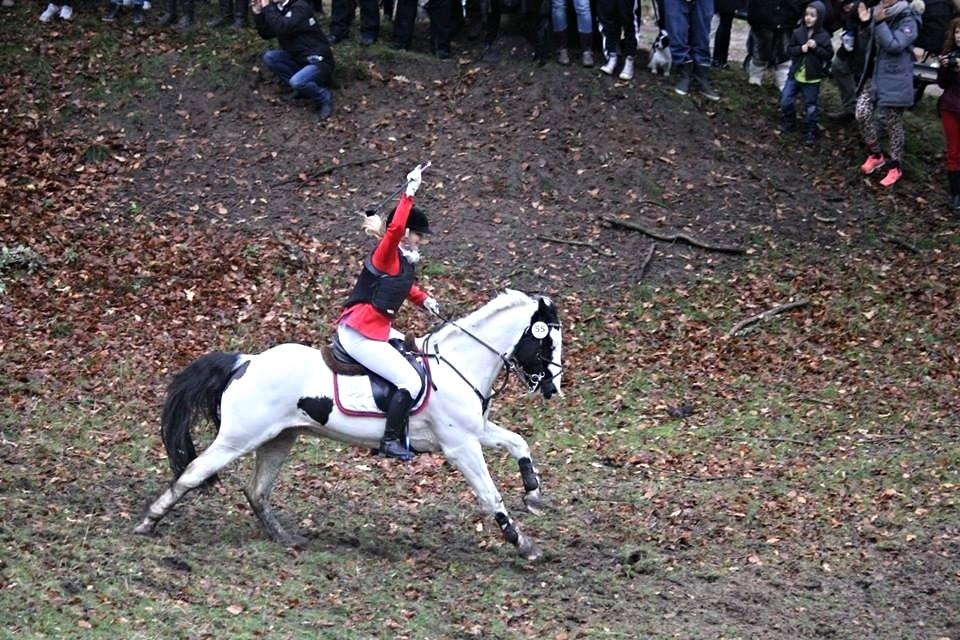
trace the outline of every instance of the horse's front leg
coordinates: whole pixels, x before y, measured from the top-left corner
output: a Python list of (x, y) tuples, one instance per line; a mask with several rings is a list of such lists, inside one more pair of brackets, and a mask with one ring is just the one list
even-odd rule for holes
[(533, 464), (529, 447), (527, 443), (523, 437), (498, 425), (491, 421), (487, 421), (484, 429), (479, 436), (480, 443), (483, 447), (494, 448), (506, 448), (510, 454), (517, 462), (521, 475), (525, 492), (523, 500), (528, 511), (536, 515), (542, 515), (545, 509), (541, 494), (541, 482), (537, 471)]
[(529, 560), (534, 560), (540, 557), (542, 550), (533, 540), (522, 534), (519, 528), (509, 516), (502, 499), (491, 477), (482, 453), (480, 442), (472, 437), (465, 441), (455, 445), (443, 446), (444, 455), (465, 477), (476, 495), (481, 506), (487, 512), (494, 516), (505, 540), (513, 544), (521, 556)]

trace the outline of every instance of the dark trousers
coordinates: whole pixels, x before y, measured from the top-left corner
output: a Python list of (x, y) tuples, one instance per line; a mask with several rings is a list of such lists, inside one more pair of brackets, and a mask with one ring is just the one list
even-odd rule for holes
[(728, 60), (732, 26), (735, 14), (732, 12), (728, 13), (718, 13), (719, 19), (719, 24), (715, 36), (712, 57), (714, 64), (721, 65), (727, 64)]
[(360, 34), (378, 38), (380, 24), (379, 7), (379, 0), (333, 0), (331, 8), (331, 18), (328, 32), (339, 40), (347, 37), (358, 5), (360, 9)]
[(596, 11), (603, 50), (607, 56), (618, 53), (618, 48), (622, 47), (622, 55), (632, 57), (636, 56), (638, 44), (639, 8), (637, 0), (597, 0)]
[[(430, 21), (431, 40), (434, 53), (444, 52), (449, 53), (450, 49), (451, 25), (451, 0), (431, 0), (427, 6), (427, 11)], [(403, 48), (409, 48), (413, 38), (418, 5), (418, 0), (396, 0), (396, 10), (394, 21), (393, 39), (395, 44)]]
[(796, 101), (798, 97), (802, 97), (804, 105), (804, 121), (808, 130), (816, 126), (819, 118), (818, 101), (821, 83), (817, 82), (812, 83), (804, 82), (799, 82), (791, 75), (786, 82), (781, 95), (780, 104), (781, 112), (785, 119), (792, 119), (796, 117)]

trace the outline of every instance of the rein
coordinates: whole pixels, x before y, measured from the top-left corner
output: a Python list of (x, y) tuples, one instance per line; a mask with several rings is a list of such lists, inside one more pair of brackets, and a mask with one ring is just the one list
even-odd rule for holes
[[(465, 334), (494, 354), (500, 359), (507, 373), (499, 387), (486, 396), (452, 363), (440, 354), (438, 345), (434, 343), (434, 354), (429, 353), (429, 343), (434, 331), (427, 335), (424, 342), (424, 354), (448, 365), (473, 391), (481, 402), (482, 410), (486, 412), (491, 400), (502, 393), (509, 381), (510, 373), (517, 371), (529, 388), (535, 390), (545, 375), (542, 373), (528, 374), (517, 362), (512, 354), (508, 357), (468, 330), (451, 320), (438, 313), (433, 312), (445, 325), (449, 324)], [(546, 365), (556, 366), (562, 370), (564, 366), (552, 361), (545, 361)], [(528, 327), (525, 332), (529, 331)]]

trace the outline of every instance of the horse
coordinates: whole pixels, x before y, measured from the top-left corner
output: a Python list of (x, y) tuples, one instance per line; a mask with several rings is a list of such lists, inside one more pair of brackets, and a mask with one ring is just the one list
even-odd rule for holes
[[(384, 430), (384, 415), (349, 411), (341, 405), (335, 388), (338, 378), (319, 349), (288, 342), (255, 354), (211, 352), (189, 363), (170, 383), (161, 418), (161, 435), (174, 477), (168, 488), (148, 506), (134, 533), (154, 536), (156, 525), (189, 490), (214, 481), (219, 470), (244, 455), (255, 451), (255, 472), (243, 492), (269, 538), (286, 546), (302, 546), (307, 539), (284, 528), (269, 505), (269, 496), (282, 465), (300, 434), (320, 437), (376, 449)], [(444, 320), (438, 330), (413, 340), (430, 373), (425, 385), (429, 396), (411, 415), (408, 434), (412, 451), (441, 453), (465, 477), (483, 510), (493, 516), (505, 540), (511, 543), (522, 558), (535, 561), (543, 552), (536, 542), (522, 533), (509, 514), (486, 465), (482, 448), (506, 448), (518, 464), (525, 493), (522, 499), (528, 511), (539, 516), (544, 510), (539, 476), (526, 439), (488, 419), (489, 402), (504, 387), (493, 388), (502, 371), (518, 373), (531, 396), (539, 391), (546, 400), (559, 393), (562, 370), (562, 330), (557, 309), (551, 299), (508, 289), (472, 313), (458, 320)], [(204, 417), (217, 427), (216, 439), (198, 456), (190, 429)]]

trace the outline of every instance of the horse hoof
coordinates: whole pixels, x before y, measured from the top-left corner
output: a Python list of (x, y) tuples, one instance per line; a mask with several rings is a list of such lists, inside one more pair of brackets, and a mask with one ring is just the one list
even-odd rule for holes
[(521, 540), (517, 548), (519, 555), (523, 558), (529, 561), (533, 561), (539, 559), (543, 554), (542, 548), (532, 540), (524, 536)]
[(151, 519), (147, 518), (138, 525), (133, 531), (134, 534), (140, 535), (148, 537), (152, 537), (156, 534), (154, 529), (155, 523)]
[(292, 548), (298, 550), (304, 550), (308, 545), (309, 539), (303, 536), (296, 534), (289, 534), (276, 539), (280, 544), (286, 548)]
[(539, 490), (527, 493), (523, 498), (523, 501), (528, 512), (541, 517), (546, 511), (546, 507), (539, 494)]

